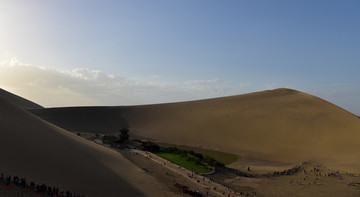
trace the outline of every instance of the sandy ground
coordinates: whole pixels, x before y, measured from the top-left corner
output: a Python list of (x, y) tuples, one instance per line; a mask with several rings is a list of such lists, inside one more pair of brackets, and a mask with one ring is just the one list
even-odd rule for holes
[[(190, 196), (177, 191), (174, 186), (176, 182), (189, 187), (192, 191), (198, 191), (204, 196), (216, 197), (227, 196), (255, 196), (259, 197), (292, 196), (306, 197), (309, 196), (323, 197), (340, 196), (360, 196), (360, 175), (358, 174), (344, 172), (329, 168), (316, 162), (310, 161), (301, 165), (301, 170), (297, 173), (290, 175), (264, 177), (252, 178), (235, 175), (226, 171), (220, 170), (210, 175), (197, 175), (189, 176), (193, 173), (151, 153), (135, 150), (129, 151), (117, 150), (124, 157), (140, 168), (143, 172), (156, 179), (159, 184), (157, 187), (158, 191), (163, 191), (154, 196)], [(0, 183), (0, 196), (8, 197), (12, 196), (27, 197), (39, 196), (31, 192), (25, 192), (19, 187), (12, 185), (9, 189), (5, 189)], [(256, 174), (261, 173), (262, 171), (253, 170), (247, 173)]]
[(360, 119), (341, 108), (314, 96), (290, 89), (277, 89), (275, 90), (258, 92), (249, 94), (196, 101), (152, 105), (117, 107), (80, 107), (41, 109), (31, 110), (31, 112), (64, 128), (74, 131), (115, 132), (124, 127), (130, 127), (130, 135), (136, 135), (170, 144), (183, 145), (221, 151), (238, 155), (285, 163), (296, 163), (308, 160), (317, 160), (337, 168), (350, 169), (355, 172), (360, 172), (360, 132)]
[[(198, 101), (154, 105), (119, 107), (61, 108), (31, 110), (48, 120), (54, 118), (57, 125), (74, 131), (84, 129), (99, 132), (109, 129), (115, 131), (123, 127), (129, 127), (132, 134), (166, 143), (191, 146), (223, 151), (239, 155), (242, 159), (231, 166), (243, 170), (250, 165), (253, 173), (260, 173), (283, 169), (301, 161), (314, 160), (327, 166), (321, 166), (316, 162), (303, 165), (306, 172), (285, 176), (265, 178), (247, 178), (224, 172), (211, 175), (211, 179), (234, 190), (258, 196), (360, 196), (359, 190), (360, 180), (358, 174), (349, 175), (345, 172), (360, 173), (360, 120), (352, 114), (334, 105), (316, 97), (286, 88), (243, 95)], [(202, 184), (207, 184), (201, 177), (191, 178), (181, 175), (181, 171), (162, 163), (160, 158), (146, 162), (146, 157), (138, 154), (127, 155), (91, 142), (46, 122), (38, 118), (3, 98), (0, 93), (0, 154), (3, 158), (0, 163), (0, 168), (10, 174), (16, 174), (32, 180), (72, 191), (82, 192), (89, 196), (174, 196), (173, 180), (189, 185), (191, 189), (206, 192)], [(223, 194), (219, 185), (215, 192), (209, 184), (210, 190), (209, 195)], [(337, 176), (323, 176), (329, 173)], [(314, 168), (320, 169), (314, 173)], [(338, 175), (335, 170), (341, 170)]]
[[(192, 172), (182, 168), (153, 154), (141, 151), (132, 152), (126, 151), (120, 151), (122, 155), (135, 164), (144, 168), (142, 169), (155, 177), (164, 184), (176, 194), (173, 184), (175, 182), (188, 186), (193, 191), (197, 190), (206, 196), (226, 196), (230, 194), (230, 196), (251, 196), (264, 197), (287, 196), (297, 196), (301, 197), (314, 196), (320, 197), (339, 196), (360, 196), (360, 175), (332, 169), (313, 161), (309, 161), (301, 164), (301, 170), (295, 174), (289, 175), (272, 176), (268, 177), (264, 176), (253, 178), (236, 175), (223, 170), (219, 170), (211, 175), (195, 175), (191, 177)], [(260, 174), (266, 172), (274, 172), (269, 165), (268, 171), (252, 169), (250, 174)], [(213, 190), (216, 186), (217, 190)]]
[(4, 99), (0, 95), (0, 171), (13, 176), (17, 175), (40, 184), (44, 183), (48, 185), (57, 187), (61, 189), (79, 193), (83, 193), (88, 197), (135, 196), (166, 196), (167, 191), (161, 186), (160, 182), (126, 159), (122, 155), (115, 151), (89, 141), (48, 123), (38, 118), (12, 103)]
[[(254, 178), (242, 177), (229, 173), (224, 172), (220, 173), (216, 173), (210, 176), (215, 181), (223, 183), (229, 187), (236, 190), (241, 190), (256, 191), (256, 196), (264, 197), (287, 196), (296, 196), (303, 197), (314, 196), (318, 197), (343, 196), (360, 196), (360, 179), (359, 174), (352, 174), (344, 172), (339, 172), (337, 175), (337, 170), (331, 169), (323, 165), (321, 165), (315, 162), (307, 162), (307, 164), (302, 165), (302, 170), (296, 174), (290, 175), (285, 175), (267, 178), (268, 177)], [(251, 173), (259, 173), (254, 171)]]
[(248, 171), (248, 167), (250, 167), (252, 171), (254, 171), (260, 173), (265, 173), (277, 171), (281, 171), (289, 169), (298, 164), (299, 163), (293, 162), (283, 162), (268, 160), (259, 158), (251, 157), (244, 155), (237, 161), (227, 166), (228, 167), (240, 170), (245, 172)]

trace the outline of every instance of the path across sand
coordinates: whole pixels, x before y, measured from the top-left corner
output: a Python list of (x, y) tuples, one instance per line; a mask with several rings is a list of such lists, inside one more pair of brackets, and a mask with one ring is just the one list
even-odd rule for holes
[[(237, 197), (241, 196), (240, 193), (234, 191), (228, 188), (227, 187), (217, 183), (204, 176), (197, 174), (178, 165), (171, 162), (152, 153), (151, 152), (143, 151), (135, 149), (130, 149), (127, 151), (137, 154), (141, 155), (149, 159), (154, 162), (155, 162), (172, 171), (183, 177), (187, 178), (192, 184), (196, 184), (201, 187), (206, 189), (208, 193), (209, 196), (209, 194), (213, 194), (216, 196), (230, 196)], [(216, 188), (216, 190), (213, 189)]]

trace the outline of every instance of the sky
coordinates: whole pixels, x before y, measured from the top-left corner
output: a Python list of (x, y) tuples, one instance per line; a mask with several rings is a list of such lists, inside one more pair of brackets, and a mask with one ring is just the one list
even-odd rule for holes
[(327, 0), (276, 0), (272, 1), (228, 0), (131, 0), (105, 1), (79, 0), (0, 0), (0, 87), (47, 107), (97, 105), (133, 105), (182, 101), (234, 95), (285, 87), (309, 93), (329, 101), (355, 114), (360, 115), (360, 0), (337, 1)]

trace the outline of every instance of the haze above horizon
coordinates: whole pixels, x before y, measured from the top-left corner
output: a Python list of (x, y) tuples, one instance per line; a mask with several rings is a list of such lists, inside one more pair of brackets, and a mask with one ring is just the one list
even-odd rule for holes
[(65, 0), (45, 1), (5, 0), (0, 2), (0, 87), (47, 107), (85, 105), (125, 105), (170, 102), (226, 96), (282, 87), (291, 88), (318, 96), (344, 108), (355, 114), (360, 115), (360, 24), (360, 2), (355, 0), (351, 1), (157, 1), (73, 1)]

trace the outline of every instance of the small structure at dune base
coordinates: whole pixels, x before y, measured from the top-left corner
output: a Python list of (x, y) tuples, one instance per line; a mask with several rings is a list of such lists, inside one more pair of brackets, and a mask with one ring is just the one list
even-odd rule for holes
[(174, 186), (175, 190), (179, 191), (180, 192), (186, 192), (184, 191), (189, 189), (190, 188), (186, 186), (179, 183), (175, 183)]

